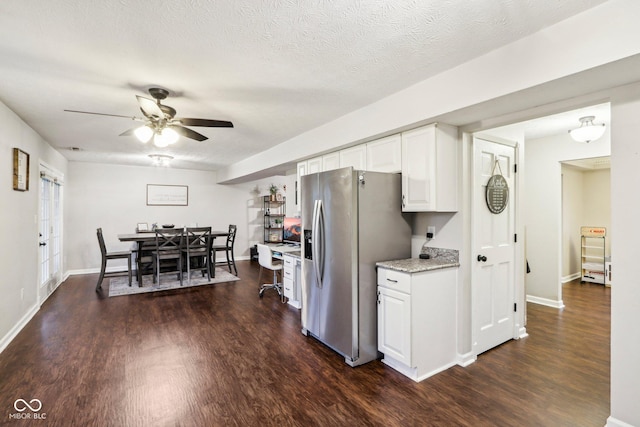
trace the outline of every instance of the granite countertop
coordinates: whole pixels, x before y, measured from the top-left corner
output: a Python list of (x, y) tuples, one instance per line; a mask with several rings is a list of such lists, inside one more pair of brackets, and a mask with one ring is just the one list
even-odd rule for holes
[(426, 247), (423, 246), (421, 253), (429, 255), (429, 259), (412, 258), (377, 262), (376, 266), (407, 273), (415, 273), (446, 268), (459, 267), (459, 251), (447, 249)]

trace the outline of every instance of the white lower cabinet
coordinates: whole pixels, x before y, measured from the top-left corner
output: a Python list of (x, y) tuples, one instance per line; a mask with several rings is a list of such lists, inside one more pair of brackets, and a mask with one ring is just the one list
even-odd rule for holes
[(384, 354), (382, 362), (404, 374), (415, 381), (421, 381), (456, 364), (456, 282), (457, 268), (438, 269), (416, 273), (407, 273), (378, 267), (378, 351)]
[(300, 258), (291, 255), (283, 254), (283, 290), (285, 298), (287, 298), (289, 304), (296, 308), (301, 308), (301, 280), (300, 276), (301, 272), (301, 265)]

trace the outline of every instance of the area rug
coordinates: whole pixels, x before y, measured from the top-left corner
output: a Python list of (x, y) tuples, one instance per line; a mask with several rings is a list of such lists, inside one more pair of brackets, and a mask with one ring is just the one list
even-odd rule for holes
[(123, 277), (111, 278), (109, 286), (109, 297), (144, 293), (153, 292), (214, 284), (219, 283), (236, 281), (240, 279), (222, 268), (216, 268), (215, 273), (215, 278), (208, 279), (202, 276), (200, 271), (192, 272), (191, 277), (191, 282), (187, 281), (186, 273), (181, 287), (175, 271), (174, 273), (160, 274), (160, 283), (153, 283), (153, 277), (150, 275), (143, 276), (143, 281), (142, 286), (138, 286), (134, 276), (132, 286), (128, 286), (128, 277)]

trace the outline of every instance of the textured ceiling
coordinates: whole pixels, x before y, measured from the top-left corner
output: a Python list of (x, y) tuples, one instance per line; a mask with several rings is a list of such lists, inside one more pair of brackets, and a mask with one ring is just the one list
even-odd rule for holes
[[(194, 0), (53, 0), (3, 0), (0, 4), (0, 99), (69, 160), (149, 165), (148, 153), (163, 152), (175, 156), (174, 167), (214, 170), (250, 156), (415, 83), (604, 2), (600, 0), (426, 0), (311, 1), (277, 0), (216, 1)], [(118, 135), (134, 125), (128, 119), (67, 113), (62, 110), (70, 109), (140, 117), (135, 95), (148, 96), (147, 89), (154, 86), (166, 87), (171, 93), (165, 103), (178, 110), (178, 116), (230, 120), (236, 125), (233, 129), (194, 128), (211, 139), (202, 143), (185, 139), (163, 151)]]

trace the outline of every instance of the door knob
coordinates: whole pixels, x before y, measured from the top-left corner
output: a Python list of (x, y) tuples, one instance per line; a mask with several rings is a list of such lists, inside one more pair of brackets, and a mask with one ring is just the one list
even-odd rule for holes
[(39, 246), (46, 246), (46, 242), (39, 242)]
[(487, 261), (487, 257), (482, 255), (478, 255), (477, 258), (478, 262), (485, 262)]

